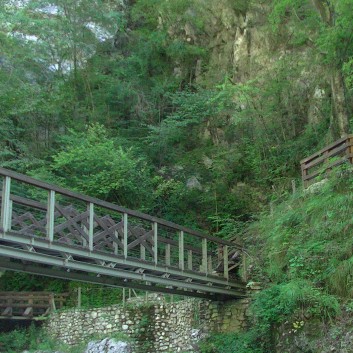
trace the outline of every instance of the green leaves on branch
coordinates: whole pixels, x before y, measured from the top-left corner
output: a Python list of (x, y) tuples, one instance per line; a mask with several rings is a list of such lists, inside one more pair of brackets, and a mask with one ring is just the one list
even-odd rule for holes
[(65, 147), (53, 157), (52, 171), (61, 178), (66, 185), (81, 192), (120, 204), (131, 208), (136, 207), (143, 208), (149, 206), (145, 204), (151, 198), (150, 170), (142, 157), (140, 157), (138, 151), (131, 148), (124, 148), (118, 140), (110, 137), (108, 131), (100, 125), (96, 124), (88, 127), (87, 131), (80, 133), (72, 131), (69, 135), (63, 138), (62, 142)]

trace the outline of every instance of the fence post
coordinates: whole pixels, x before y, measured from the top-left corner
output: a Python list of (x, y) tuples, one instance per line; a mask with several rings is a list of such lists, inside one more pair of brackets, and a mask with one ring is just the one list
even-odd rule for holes
[(166, 262), (166, 266), (170, 266), (171, 264), (171, 246), (170, 244), (166, 244), (166, 252), (165, 256)]
[(294, 179), (291, 181), (293, 195), (294, 194), (296, 193), (296, 182)]
[(77, 307), (80, 308), (81, 308), (82, 304), (82, 288), (80, 287), (78, 287), (77, 292), (78, 296), (77, 297)]
[(50, 296), (50, 302), (51, 308), (53, 312), (56, 311), (55, 297), (53, 293), (51, 293)]
[(192, 250), (188, 250), (188, 270), (192, 270), (193, 268), (193, 257), (192, 259), (193, 255)]
[(208, 239), (204, 238), (202, 240), (202, 269), (205, 273), (207, 276), (208, 262), (207, 245), (207, 240)]
[(308, 185), (308, 181), (304, 178), (308, 175), (308, 171), (306, 167), (305, 162), (301, 164), (302, 178), (304, 190)]
[(124, 258), (126, 259), (128, 255), (128, 216), (125, 212), (123, 215), (123, 248)]
[(89, 227), (88, 231), (89, 243), (89, 251), (93, 251), (93, 246), (94, 246), (93, 242), (94, 232), (94, 205), (93, 203), (89, 203), (88, 207), (89, 215)]
[(154, 264), (157, 265), (158, 261), (158, 224), (159, 223), (155, 222), (153, 224), (153, 256)]
[(50, 190), (48, 194), (47, 216), (47, 237), (49, 241), (49, 242), (53, 242), (54, 238), (54, 229), (55, 209), (55, 191), (51, 190)]
[(9, 220), (12, 218), (10, 194), (11, 184), (11, 178), (6, 176), (3, 180), (2, 198), (1, 213), (1, 227), (5, 233), (6, 232), (10, 229), (10, 224)]
[(247, 281), (247, 267), (246, 254), (243, 248), (242, 252), (242, 256), (243, 272), (243, 279), (246, 283)]
[(347, 138), (347, 143), (348, 145), (347, 150), (347, 154), (348, 160), (350, 164), (353, 164), (353, 135), (349, 135)]
[(224, 279), (225, 277), (228, 281), (229, 279), (229, 260), (228, 247), (229, 246), (225, 245), (223, 247), (223, 253), (224, 271)]
[(184, 271), (184, 232), (182, 231), (180, 231), (179, 236), (179, 269), (183, 271)]

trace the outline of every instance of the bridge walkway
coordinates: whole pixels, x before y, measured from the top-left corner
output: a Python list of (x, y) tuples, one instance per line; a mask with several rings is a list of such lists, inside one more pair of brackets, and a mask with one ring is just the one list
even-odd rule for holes
[(246, 296), (245, 284), (239, 278), (230, 276), (232, 269), (240, 264), (245, 252), (242, 245), (205, 234), (171, 222), (49, 184), (0, 167), (0, 177), (2, 177), (1, 198), (0, 243), (0, 268), (72, 280), (158, 292), (215, 299), (228, 298), (241, 298)]

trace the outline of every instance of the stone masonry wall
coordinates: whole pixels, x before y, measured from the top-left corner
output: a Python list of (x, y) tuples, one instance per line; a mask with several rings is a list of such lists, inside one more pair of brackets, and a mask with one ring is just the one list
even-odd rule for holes
[(167, 303), (162, 300), (148, 303), (130, 303), (125, 306), (117, 305), (103, 308), (89, 309), (74, 309), (52, 314), (46, 325), (46, 329), (51, 336), (68, 344), (77, 344), (95, 335), (103, 336), (119, 332), (131, 337), (135, 343), (134, 352), (152, 353), (165, 352), (178, 352), (193, 351), (193, 345), (200, 334), (206, 335), (211, 332), (237, 332), (246, 328), (246, 318), (249, 300), (245, 299), (236, 301), (224, 302), (214, 302), (196, 299), (189, 299), (173, 303)]

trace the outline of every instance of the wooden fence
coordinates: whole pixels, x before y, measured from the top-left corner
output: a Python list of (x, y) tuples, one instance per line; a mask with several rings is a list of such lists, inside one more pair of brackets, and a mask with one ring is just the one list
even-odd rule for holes
[(353, 134), (346, 136), (304, 159), (301, 162), (302, 180), (305, 188), (317, 181), (320, 177), (325, 176), (334, 168), (347, 162), (353, 164)]
[(68, 295), (67, 293), (61, 294), (56, 294), (45, 292), (0, 292), (0, 318), (5, 319), (39, 319), (44, 318), (56, 309), (60, 309), (63, 307)]

